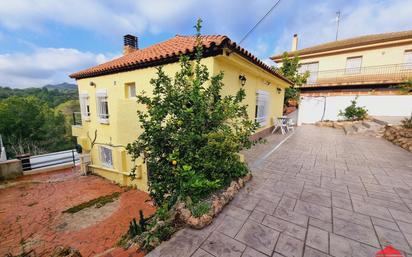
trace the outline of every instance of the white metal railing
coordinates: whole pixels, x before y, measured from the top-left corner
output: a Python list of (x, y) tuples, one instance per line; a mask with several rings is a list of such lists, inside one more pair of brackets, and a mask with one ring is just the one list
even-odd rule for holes
[(397, 64), (374, 66), (363, 67), (357, 68), (341, 69), (317, 71), (312, 73), (308, 79), (306, 84), (304, 87), (323, 85), (352, 84), (367, 83), (398, 82), (407, 80), (412, 79), (412, 63), (404, 63), (402, 64)]

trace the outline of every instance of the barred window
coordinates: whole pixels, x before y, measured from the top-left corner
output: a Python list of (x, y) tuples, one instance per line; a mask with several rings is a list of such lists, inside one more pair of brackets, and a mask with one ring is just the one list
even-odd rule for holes
[(112, 150), (113, 149), (104, 146), (100, 146), (99, 148), (100, 152), (100, 160), (102, 165), (108, 167), (113, 168)]

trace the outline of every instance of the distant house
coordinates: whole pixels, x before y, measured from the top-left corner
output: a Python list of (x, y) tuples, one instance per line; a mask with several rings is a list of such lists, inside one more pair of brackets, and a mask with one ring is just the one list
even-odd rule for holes
[[(138, 160), (137, 180), (131, 181), (129, 176), (132, 166), (131, 158), (127, 154), (124, 147), (135, 140), (141, 132), (138, 122), (136, 111), (139, 107), (136, 101), (136, 95), (143, 91), (151, 93), (150, 79), (156, 76), (156, 66), (163, 65), (166, 73), (173, 76), (180, 67), (178, 61), (181, 54), (194, 55), (196, 38), (192, 36), (176, 36), (170, 39), (143, 49), (138, 49), (137, 38), (128, 34), (124, 38), (124, 56), (97, 66), (71, 74), (70, 77), (77, 80), (81, 110), (81, 121), (77, 121), (72, 130), (78, 142), (86, 152), (91, 150), (92, 168), (95, 173), (124, 185), (134, 185), (143, 190), (147, 190), (147, 172), (145, 164)], [(290, 85), (289, 81), (277, 73), (271, 68), (225, 36), (211, 35), (201, 37), (204, 50), (202, 63), (207, 66), (211, 76), (224, 70), (224, 82), (223, 94), (235, 94), (243, 83), (246, 93), (245, 105), (247, 104), (249, 117), (258, 121), (261, 126), (255, 137), (261, 137), (269, 133), (273, 125), (273, 118), (282, 116), (284, 89)], [(95, 143), (92, 150), (90, 145), (95, 138)]]
[[(292, 51), (288, 52), (289, 56), (299, 55), (302, 64), (300, 72), (310, 71), (310, 75), (306, 84), (301, 87), (301, 101), (299, 111), (299, 123), (313, 123), (320, 120), (337, 120), (339, 111), (349, 105), (351, 100), (358, 96), (358, 105), (367, 107), (370, 115), (383, 116), (410, 116), (412, 111), (412, 95), (402, 95), (395, 86), (412, 78), (412, 30), (407, 31), (370, 35), (364, 36), (330, 42), (298, 50), (297, 46), (298, 38), (295, 34), (292, 45)], [(270, 58), (280, 65), (282, 61), (282, 54)]]

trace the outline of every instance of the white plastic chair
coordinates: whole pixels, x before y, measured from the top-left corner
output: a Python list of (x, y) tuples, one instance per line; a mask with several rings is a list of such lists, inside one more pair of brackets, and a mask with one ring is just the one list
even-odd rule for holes
[(295, 125), (292, 119), (288, 118), (287, 120), (286, 127), (288, 132), (290, 131), (294, 131), (294, 125)]
[(274, 117), (274, 120), (276, 120), (275, 128), (272, 131), (272, 135), (279, 127), (283, 136), (286, 132), (287, 128), (287, 118), (285, 117), (277, 117), (279, 118)]

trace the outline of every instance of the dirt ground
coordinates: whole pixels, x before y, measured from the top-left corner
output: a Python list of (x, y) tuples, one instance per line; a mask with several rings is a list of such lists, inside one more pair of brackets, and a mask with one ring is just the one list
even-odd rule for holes
[[(70, 169), (28, 176), (0, 185), (0, 256), (4, 256), (9, 253), (13, 255), (32, 251), (32, 256), (47, 256), (58, 246), (70, 246), (79, 250), (83, 256), (143, 256), (143, 253), (136, 253), (136, 249), (125, 251), (114, 246), (117, 240), (127, 231), (130, 219), (139, 216), (139, 209), (143, 210), (145, 216), (151, 215), (156, 209), (146, 201), (150, 199), (147, 193), (136, 190), (126, 190), (102, 178), (95, 176), (81, 176)], [(82, 210), (74, 214), (63, 213), (64, 210), (99, 197), (111, 194), (115, 192), (121, 192), (120, 198), (99, 208), (91, 207)]]

